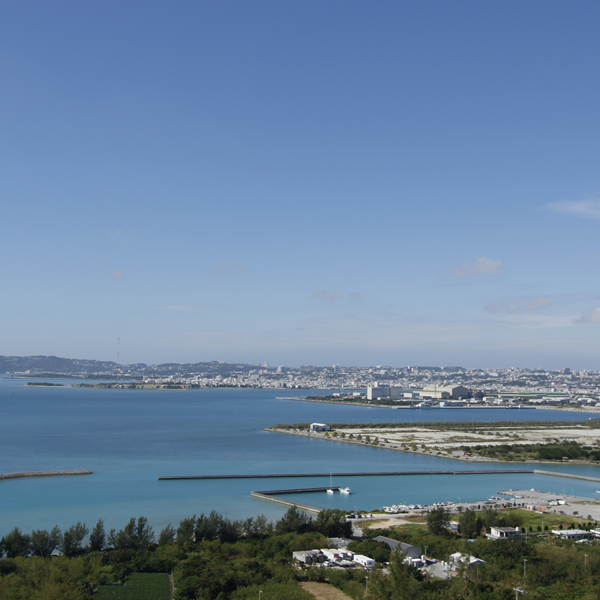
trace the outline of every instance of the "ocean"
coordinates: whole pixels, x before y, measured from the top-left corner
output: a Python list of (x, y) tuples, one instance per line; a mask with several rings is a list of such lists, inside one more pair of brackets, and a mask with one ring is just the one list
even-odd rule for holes
[[(27, 532), (56, 525), (63, 529), (80, 520), (91, 527), (102, 517), (106, 528), (122, 528), (131, 517), (145, 516), (157, 532), (169, 523), (177, 525), (182, 518), (215, 510), (232, 519), (263, 514), (276, 521), (285, 511), (285, 507), (250, 497), (251, 490), (327, 486), (330, 478), (157, 481), (159, 476), (178, 475), (447, 470), (523, 468), (519, 465), (470, 463), (262, 431), (277, 423), (336, 422), (392, 422), (532, 420), (582, 420), (594, 414), (541, 410), (476, 409), (406, 410), (335, 405), (276, 399), (324, 391), (220, 389), (184, 390), (108, 390), (83, 388), (26, 386), (27, 379), (0, 379), (0, 472), (75, 469), (93, 470), (93, 476), (51, 477), (0, 481), (0, 537), (16, 526)], [(346, 477), (333, 481), (336, 486), (350, 486), (354, 493), (348, 496), (319, 493), (296, 495), (293, 499), (313, 506), (373, 511), (387, 504), (482, 500), (504, 489), (525, 488), (595, 497), (598, 483), (530, 474), (496, 474), (386, 477)], [(552, 465), (550, 469), (600, 477), (600, 466)]]

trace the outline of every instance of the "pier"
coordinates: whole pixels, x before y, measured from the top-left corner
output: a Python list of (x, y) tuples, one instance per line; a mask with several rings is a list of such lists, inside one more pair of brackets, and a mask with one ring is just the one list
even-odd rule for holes
[(20, 472), (0, 474), (0, 480), (23, 478), (58, 476), (88, 475), (93, 474), (91, 471), (81, 469), (75, 470), (63, 470), (41, 471)]

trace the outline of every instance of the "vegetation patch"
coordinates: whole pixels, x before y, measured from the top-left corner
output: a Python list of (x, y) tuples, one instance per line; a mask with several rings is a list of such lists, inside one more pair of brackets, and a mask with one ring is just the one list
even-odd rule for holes
[(123, 586), (99, 586), (95, 596), (95, 600), (169, 600), (170, 596), (170, 584), (168, 574), (137, 573), (128, 576)]
[(600, 461), (600, 450), (585, 446), (573, 441), (560, 443), (555, 442), (544, 444), (513, 444), (460, 446), (460, 450), (483, 456), (505, 461), (516, 460), (520, 461), (527, 460), (559, 461), (570, 460), (579, 460)]

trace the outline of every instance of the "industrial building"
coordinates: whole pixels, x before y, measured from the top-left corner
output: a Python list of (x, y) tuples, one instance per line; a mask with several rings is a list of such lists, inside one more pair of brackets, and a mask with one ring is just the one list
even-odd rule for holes
[(389, 399), (399, 401), (417, 399), (453, 399), (470, 398), (472, 395), (471, 390), (463, 386), (439, 386), (433, 385), (427, 386), (421, 389), (404, 388), (400, 387), (380, 385), (367, 386), (367, 400), (384, 399)]

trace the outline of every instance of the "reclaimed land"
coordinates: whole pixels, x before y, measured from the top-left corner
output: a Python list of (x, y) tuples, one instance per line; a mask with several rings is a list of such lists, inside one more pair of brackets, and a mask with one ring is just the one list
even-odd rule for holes
[(63, 470), (41, 471), (20, 472), (0, 474), (0, 480), (10, 479), (25, 478), (37, 477), (60, 476), (86, 475), (93, 474), (91, 471), (81, 469), (75, 470)]
[(483, 423), (465, 422), (341, 424), (331, 424), (332, 430), (325, 432), (310, 431), (310, 424), (278, 425), (265, 429), (270, 431), (346, 443), (351, 443), (392, 450), (472, 462), (505, 462), (530, 463), (574, 462), (584, 464), (598, 464), (600, 460), (600, 420), (592, 419), (578, 422), (537, 421)]
[[(421, 401), (415, 399), (404, 401), (395, 400), (383, 398), (371, 400), (367, 400), (364, 396), (360, 397), (343, 396), (339, 397), (335, 396), (296, 396), (294, 397), (276, 397), (277, 400), (281, 400), (322, 403), (330, 404), (356, 406), (363, 406), (371, 408), (404, 409), (409, 409), (418, 410), (417, 404)], [(565, 412), (598, 412), (594, 407), (564, 406), (535, 405), (537, 406), (524, 405), (520, 410), (550, 410), (554, 411), (559, 410)], [(466, 405), (468, 406), (452, 407), (452, 410), (477, 409), (483, 410), (490, 409), (503, 409), (512, 410), (514, 407), (490, 405)], [(446, 410), (436, 406), (434, 409)]]

